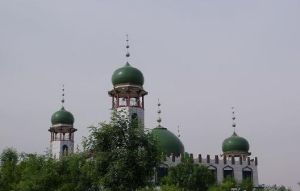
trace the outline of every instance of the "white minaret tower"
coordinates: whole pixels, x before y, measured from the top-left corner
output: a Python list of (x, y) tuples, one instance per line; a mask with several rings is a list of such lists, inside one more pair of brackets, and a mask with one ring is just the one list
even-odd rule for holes
[(142, 72), (136, 68), (132, 67), (129, 63), (128, 60), (130, 56), (128, 49), (129, 49), (128, 38), (127, 34), (126, 44), (126, 48), (127, 52), (126, 54), (127, 60), (126, 65), (114, 71), (112, 77), (113, 89), (107, 93), (112, 97), (112, 109), (119, 111), (123, 111), (127, 115), (129, 119), (133, 119), (137, 118), (141, 128), (144, 128), (144, 96), (148, 94), (143, 88), (144, 78)]
[(71, 112), (65, 110), (64, 105), (64, 87), (63, 85), (62, 92), (63, 90), (62, 97), (62, 106), (60, 110), (56, 112), (52, 115), (51, 120), (52, 125), (48, 131), (49, 131), (51, 135), (50, 138), (50, 152), (53, 158), (58, 159), (69, 154), (74, 152), (74, 132), (78, 131), (73, 126), (74, 122), (74, 118)]

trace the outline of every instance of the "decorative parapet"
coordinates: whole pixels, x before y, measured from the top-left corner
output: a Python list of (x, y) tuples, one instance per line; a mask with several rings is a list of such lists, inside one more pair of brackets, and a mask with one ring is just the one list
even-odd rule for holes
[[(189, 157), (194, 160), (192, 161), (196, 164), (211, 165), (228, 165), (233, 166), (237, 165), (244, 166), (257, 166), (258, 164), (258, 158), (256, 157), (252, 158), (248, 157), (244, 160), (243, 157), (235, 157), (231, 156), (229, 157), (223, 156), (222, 160), (219, 156), (220, 155), (215, 155), (213, 159), (210, 155), (205, 156), (207, 157), (203, 159), (201, 154), (198, 154), (198, 157), (196, 158), (193, 157), (193, 154), (189, 154)], [(166, 157), (165, 164), (167, 164), (169, 166), (175, 166), (181, 162), (182, 155), (181, 157), (181, 155), (178, 157), (174, 155), (170, 155), (172, 156)]]
[[(237, 182), (241, 182), (244, 178), (244, 176), (251, 176), (252, 181), (254, 186), (259, 186), (258, 177), (258, 173), (257, 169), (258, 161), (257, 157), (252, 158), (248, 157), (244, 157), (240, 156), (241, 157), (226, 156), (214, 155), (214, 158), (207, 154), (206, 158), (202, 158), (202, 154), (198, 154), (197, 158), (193, 158), (193, 154), (189, 154), (189, 156), (192, 160), (194, 164), (197, 164), (207, 166), (209, 170), (212, 170), (215, 175), (217, 182), (222, 182), (225, 177), (229, 175), (234, 177)], [(174, 155), (170, 155), (172, 156), (166, 157), (164, 164), (167, 168), (180, 164), (182, 160), (182, 156), (177, 157)]]

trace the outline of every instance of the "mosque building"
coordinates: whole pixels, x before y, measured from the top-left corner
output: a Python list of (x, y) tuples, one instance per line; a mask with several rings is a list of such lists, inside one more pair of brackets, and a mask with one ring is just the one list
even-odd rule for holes
[[(232, 135), (224, 140), (222, 146), (223, 154), (212, 156), (208, 155), (203, 157), (200, 153), (196, 157), (192, 154), (188, 154), (195, 164), (205, 165), (212, 172), (219, 183), (223, 181), (225, 177), (231, 177), (240, 182), (245, 179), (250, 179), (255, 187), (259, 187), (258, 178), (258, 173), (257, 169), (258, 163), (257, 157), (250, 158), (251, 153), (249, 151), (250, 146), (247, 140), (236, 133), (235, 114), (233, 109), (233, 125), (234, 130)], [(144, 82), (144, 76), (140, 70), (130, 65), (127, 59), (125, 66), (121, 67), (114, 71), (112, 78), (113, 89), (107, 93), (111, 97), (112, 109), (119, 111), (125, 112), (129, 119), (137, 119), (140, 127), (145, 128), (144, 120), (145, 96), (149, 93), (143, 88)], [(51, 118), (52, 125), (49, 130), (50, 134), (50, 151), (52, 156), (57, 159), (74, 151), (74, 133), (78, 130), (73, 127), (74, 122), (74, 118), (71, 112), (67, 111), (64, 107), (64, 87), (63, 90), (62, 108), (54, 113)], [(158, 145), (166, 156), (166, 160), (160, 166), (157, 170), (156, 180), (165, 175), (169, 167), (175, 166), (181, 162), (181, 157), (186, 154), (184, 146), (179, 137), (161, 125), (162, 120), (160, 116), (161, 112), (160, 105), (158, 102), (158, 126), (153, 128), (151, 132), (158, 142)], [(126, 46), (127, 50), (126, 57), (130, 56), (129, 51), (128, 38)]]

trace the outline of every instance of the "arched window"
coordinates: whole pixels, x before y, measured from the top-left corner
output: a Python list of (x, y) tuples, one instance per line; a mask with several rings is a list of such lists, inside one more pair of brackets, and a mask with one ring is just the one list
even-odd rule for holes
[(232, 167), (228, 166), (227, 166), (223, 168), (223, 177), (226, 178), (231, 178), (229, 177), (234, 178), (234, 172)]
[(137, 119), (138, 116), (137, 113), (133, 113), (131, 116), (131, 118), (132, 120)]
[(243, 173), (243, 180), (249, 179), (251, 182), (253, 178), (252, 176), (253, 172), (252, 174), (252, 169), (250, 167), (247, 167), (243, 168), (242, 175)]
[(63, 153), (62, 154), (63, 156), (67, 156), (68, 154), (68, 146), (67, 145), (63, 145), (62, 149)]
[(208, 165), (208, 170), (210, 170), (213, 175), (215, 179), (216, 182), (217, 180), (217, 168), (214, 166), (210, 165), (209, 167)]
[(156, 167), (156, 183), (160, 183), (162, 178), (168, 175), (168, 166), (166, 165), (161, 165), (158, 167)]

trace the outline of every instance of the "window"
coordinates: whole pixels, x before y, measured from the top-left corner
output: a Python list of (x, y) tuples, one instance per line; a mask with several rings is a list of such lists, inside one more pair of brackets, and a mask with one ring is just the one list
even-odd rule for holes
[(252, 181), (252, 169), (248, 167), (247, 167), (243, 169), (243, 174), (242, 172), (243, 176), (243, 180), (248, 179)]
[(133, 113), (131, 116), (131, 118), (132, 120), (137, 119), (137, 115), (138, 117), (137, 113)]
[(157, 178), (156, 182), (159, 183), (160, 183), (160, 182), (163, 177), (168, 175), (168, 168), (163, 166), (158, 167), (156, 168), (157, 172)]
[(223, 177), (226, 178), (231, 178), (229, 177), (234, 178), (234, 172), (232, 167), (228, 166), (226, 166), (225, 168), (224, 166), (223, 173)]
[(68, 146), (67, 145), (63, 145), (62, 149), (63, 151), (62, 155), (65, 156), (69, 155), (68, 154)]
[(213, 175), (215, 179), (216, 182), (217, 180), (217, 168), (213, 166), (209, 166), (208, 168), (211, 172)]

